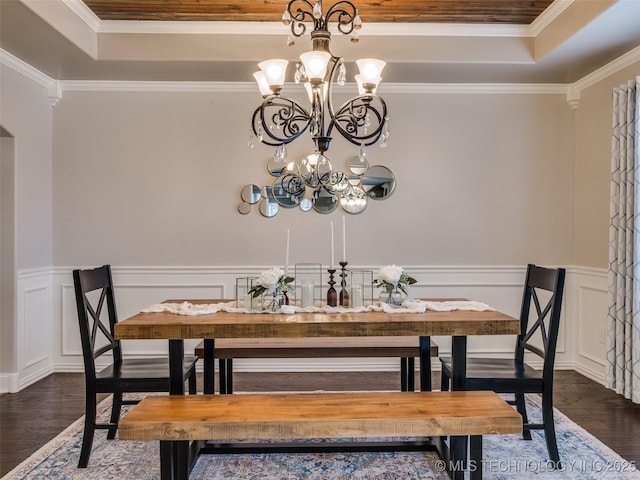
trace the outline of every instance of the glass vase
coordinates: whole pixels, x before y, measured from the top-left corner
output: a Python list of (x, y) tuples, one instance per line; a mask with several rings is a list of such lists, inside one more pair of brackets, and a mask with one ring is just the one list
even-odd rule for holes
[(380, 292), (379, 299), (381, 303), (385, 303), (392, 306), (401, 306), (404, 301), (406, 300), (407, 296), (400, 290), (397, 288), (391, 291), (384, 291)]
[(278, 311), (282, 305), (289, 305), (289, 300), (286, 292), (284, 292), (280, 289), (276, 289), (275, 291), (271, 292), (265, 292), (263, 295), (262, 310)]

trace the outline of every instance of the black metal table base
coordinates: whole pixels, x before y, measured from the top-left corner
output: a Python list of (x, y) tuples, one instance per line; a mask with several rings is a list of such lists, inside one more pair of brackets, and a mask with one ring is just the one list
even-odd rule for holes
[[(160, 441), (161, 473), (162, 480), (188, 480), (189, 474), (199, 454), (257, 453), (261, 452), (280, 453), (324, 452), (409, 451), (436, 451), (445, 464), (450, 477), (454, 480), (463, 480), (465, 471), (469, 471), (471, 480), (482, 480), (482, 436), (451, 436), (447, 445), (442, 437), (435, 437), (429, 441), (407, 442), (337, 442), (332, 445), (316, 442), (312, 443), (258, 444), (212, 444), (203, 442), (173, 441)], [(452, 336), (452, 390), (465, 390), (467, 336)], [(170, 394), (184, 395), (184, 384), (181, 380), (181, 371), (184, 354), (183, 339), (169, 340), (171, 388)], [(422, 391), (431, 391), (431, 378), (430, 337), (423, 335), (420, 339), (420, 379)], [(215, 343), (213, 339), (204, 339), (204, 363), (205, 375), (204, 394), (214, 394), (214, 356)], [(410, 373), (413, 369), (413, 358), (402, 364), (402, 387), (413, 385), (413, 378)], [(231, 372), (231, 362), (221, 369), (221, 380), (226, 384)], [(231, 393), (232, 387), (228, 389), (224, 388), (222, 393)]]
[[(182, 441), (160, 441), (161, 480), (187, 480), (198, 456), (204, 454), (219, 454), (292, 453), (375, 452), (404, 451), (435, 451), (444, 462), (443, 466), (452, 480), (464, 480), (465, 472), (470, 471), (470, 480), (482, 480), (482, 436), (467, 436), (448, 437), (454, 449), (449, 448), (444, 437), (426, 438), (422, 440), (392, 441), (354, 441), (301, 442), (221, 443), (197, 441), (192, 442)], [(469, 458), (460, 455), (460, 448), (455, 445), (465, 445), (463, 452), (467, 451), (467, 438), (469, 443)]]
[(313, 442), (243, 443), (220, 443), (206, 442), (200, 450), (200, 454), (241, 454), (264, 453), (304, 453), (367, 452), (415, 451), (436, 451), (434, 444), (428, 439), (423, 440), (387, 442), (343, 441)]

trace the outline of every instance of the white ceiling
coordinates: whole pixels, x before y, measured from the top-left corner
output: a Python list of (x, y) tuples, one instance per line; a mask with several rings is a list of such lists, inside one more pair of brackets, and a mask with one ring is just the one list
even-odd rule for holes
[[(79, 0), (0, 0), (0, 48), (29, 64), (54, 79), (63, 80), (232, 81), (251, 81), (259, 60), (275, 57), (294, 59), (303, 51), (310, 48), (308, 37), (299, 39), (293, 48), (285, 47), (288, 28), (279, 23), (237, 22), (181, 22), (101, 21)], [(640, 45), (640, 0), (556, 0), (532, 25), (478, 25), (413, 23), (364, 24), (358, 44), (351, 44), (347, 37), (334, 33), (331, 47), (334, 54), (342, 56), (348, 61), (371, 56), (387, 60), (383, 81), (394, 83), (572, 83)]]

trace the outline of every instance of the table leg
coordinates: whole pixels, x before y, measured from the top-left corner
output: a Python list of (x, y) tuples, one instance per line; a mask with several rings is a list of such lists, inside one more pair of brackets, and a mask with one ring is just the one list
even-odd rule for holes
[(421, 336), (419, 341), (420, 353), (420, 391), (432, 391), (431, 376), (431, 347), (430, 336)]
[[(451, 391), (466, 390), (466, 360), (467, 340), (467, 336), (454, 336), (452, 339), (452, 366)], [(452, 456), (452, 460), (466, 460), (467, 456), (467, 437), (458, 437), (452, 436), (450, 441)], [(455, 473), (453, 478), (464, 478), (462, 477), (457, 477)]]
[(452, 367), (451, 390), (466, 390), (466, 360), (467, 340), (467, 336), (454, 336), (452, 339)]
[(204, 342), (204, 382), (203, 392), (206, 394), (211, 394), (215, 393), (215, 388), (214, 384), (215, 380), (215, 344), (214, 339), (205, 339)]
[(175, 395), (185, 395), (185, 388), (183, 376), (184, 350), (184, 341), (181, 339), (171, 339), (169, 342), (169, 358), (170, 394)]
[[(185, 387), (183, 375), (184, 351), (184, 341), (181, 339), (171, 339), (169, 342), (169, 361), (170, 389), (169, 393), (172, 395), (185, 395)], [(177, 441), (175, 442), (170, 442), (170, 447), (165, 446), (163, 451), (161, 448), (161, 459), (169, 452), (171, 459), (168, 468), (165, 461), (165, 465), (160, 468), (164, 471), (170, 468), (172, 472), (171, 478), (177, 480), (185, 480), (188, 478), (189, 462), (189, 441)]]

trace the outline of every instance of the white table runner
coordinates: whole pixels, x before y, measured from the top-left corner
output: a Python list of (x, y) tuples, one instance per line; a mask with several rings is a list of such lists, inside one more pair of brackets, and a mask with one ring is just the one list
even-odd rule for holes
[(425, 313), (426, 310), (439, 311), (467, 310), (472, 311), (494, 311), (495, 309), (483, 303), (474, 301), (444, 301), (440, 302), (432, 301), (413, 300), (403, 302), (402, 306), (394, 306), (383, 303), (375, 303), (369, 306), (355, 307), (344, 307), (340, 306), (334, 307), (327, 306), (319, 307), (302, 307), (290, 305), (283, 305), (274, 311), (268, 310), (259, 310), (236, 307), (236, 301), (207, 304), (196, 304), (188, 302), (154, 304), (142, 310), (143, 313), (151, 313), (168, 312), (181, 315), (199, 315), (212, 314), (221, 311), (233, 313), (269, 313), (284, 314), (307, 313), (359, 313), (373, 311), (391, 313)]

